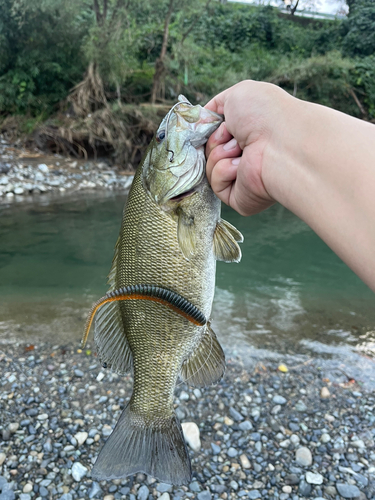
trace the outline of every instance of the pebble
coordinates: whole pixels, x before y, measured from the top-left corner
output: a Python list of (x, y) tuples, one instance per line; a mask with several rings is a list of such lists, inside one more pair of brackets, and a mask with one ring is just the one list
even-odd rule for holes
[(250, 421), (246, 420), (242, 422), (238, 426), (240, 430), (245, 431), (251, 430), (253, 427)]
[(328, 399), (330, 396), (331, 395), (330, 392), (327, 387), (322, 387), (320, 394), (320, 397), (323, 399)]
[(218, 444), (212, 443), (211, 442), (211, 446), (213, 453), (213, 455), (217, 455), (219, 454), (221, 450), (220, 446), (216, 445)]
[(286, 485), (282, 487), (282, 491), (285, 493), (289, 494), (293, 491), (292, 490), (291, 486), (287, 485)]
[(147, 500), (149, 495), (149, 490), (147, 486), (146, 485), (142, 485), (139, 489), (137, 495), (137, 499), (140, 500)]
[(302, 401), (299, 401), (295, 406), (295, 410), (299, 412), (306, 412), (307, 408), (306, 404)]
[(23, 488), (23, 493), (30, 493), (33, 489), (33, 485), (30, 483), (26, 483)]
[(321, 474), (308, 471), (305, 475), (306, 482), (310, 484), (314, 484), (319, 485), (323, 483), (323, 477)]
[(255, 500), (259, 498), (261, 498), (261, 494), (260, 494), (259, 490), (254, 489), (254, 490), (249, 491), (248, 496), (250, 499)]
[(234, 419), (234, 421), (240, 422), (244, 420), (244, 418), (235, 408), (231, 407), (229, 409), (230, 416)]
[(98, 494), (102, 492), (102, 491), (99, 484), (95, 481), (93, 481), (93, 482), (90, 489), (88, 491), (88, 495), (90, 499), (95, 498)]
[(2, 452), (0, 452), (0, 467), (3, 464), (6, 458), (6, 454)]
[(243, 469), (249, 469), (251, 468), (251, 464), (248, 458), (245, 454), (242, 454), (240, 457), (240, 462)]
[(336, 488), (339, 494), (340, 495), (344, 498), (356, 498), (360, 497), (361, 493), (357, 486), (348, 484), (346, 483), (336, 483)]
[(232, 458), (236, 457), (238, 455), (238, 451), (233, 447), (230, 447), (227, 452), (228, 456)]
[(179, 399), (182, 401), (188, 401), (189, 399), (189, 394), (185, 391), (181, 391), (180, 396), (179, 394)]
[(84, 431), (80, 431), (74, 435), (74, 437), (76, 440), (78, 445), (80, 446), (84, 444), (88, 437), (88, 433)]
[(212, 496), (210, 492), (207, 490), (205, 490), (201, 492), (197, 495), (198, 500), (211, 500)]
[(295, 459), (297, 464), (306, 467), (311, 465), (312, 463), (312, 455), (310, 450), (306, 447), (301, 447), (296, 450)]
[(159, 500), (170, 500), (170, 496), (168, 492), (166, 492), (162, 494), (159, 498)]
[(183, 433), (185, 440), (192, 450), (197, 452), (201, 449), (200, 433), (199, 429), (196, 423), (192, 422), (184, 422), (183, 424), (182, 422), (182, 427)]
[(88, 470), (88, 469), (79, 462), (75, 462), (72, 467), (72, 476), (74, 480), (78, 482), (82, 480), (85, 475), (87, 474)]
[(326, 443), (330, 441), (331, 439), (330, 435), (327, 433), (323, 433), (321, 436), (320, 440), (322, 443)]
[(160, 483), (156, 488), (158, 492), (162, 493), (171, 491), (173, 487), (171, 484), (165, 483)]
[(282, 396), (278, 395), (274, 395), (272, 400), (274, 401), (272, 402), (278, 405), (284, 405), (287, 401), (287, 399)]

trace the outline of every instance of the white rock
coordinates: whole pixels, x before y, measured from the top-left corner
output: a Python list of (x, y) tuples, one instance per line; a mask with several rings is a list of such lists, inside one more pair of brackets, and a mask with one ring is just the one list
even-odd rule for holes
[(39, 170), (44, 173), (48, 173), (49, 171), (49, 169), (47, 165), (45, 164), (39, 164), (38, 167)]
[(320, 396), (322, 399), (326, 399), (330, 397), (330, 393), (327, 387), (322, 387), (321, 391)]
[(329, 422), (333, 422), (335, 419), (336, 418), (332, 415), (328, 414), (326, 414), (324, 418)]
[(26, 483), (24, 487), (23, 488), (23, 493), (30, 493), (33, 489), (33, 485), (30, 483)]
[(83, 443), (84, 444), (88, 437), (88, 433), (83, 431), (82, 431), (75, 434), (74, 437), (77, 441), (77, 442), (80, 447)]
[(288, 485), (286, 485), (282, 487), (282, 491), (285, 493), (290, 494), (292, 491), (292, 487)]
[(323, 477), (321, 474), (308, 471), (305, 475), (306, 481), (306, 482), (310, 484), (314, 484), (319, 485), (323, 483)]
[(300, 439), (298, 435), (294, 434), (293, 433), (290, 437), (290, 442), (294, 445), (298, 445), (300, 441)]
[(0, 466), (4, 463), (6, 456), (6, 454), (1, 452), (0, 455)]
[(168, 492), (164, 492), (159, 498), (159, 500), (170, 500), (170, 496)]
[(326, 443), (330, 441), (331, 439), (330, 435), (327, 433), (323, 433), (321, 436), (320, 440), (322, 443)]
[(99, 372), (99, 373), (96, 378), (96, 380), (100, 382), (101, 381), (104, 379), (105, 375), (103, 372)]
[(251, 465), (249, 460), (247, 456), (244, 454), (243, 453), (240, 457), (241, 468), (242, 467), (244, 469), (250, 469)]
[(287, 440), (284, 440), (279, 443), (280, 447), (284, 448), (288, 448), (290, 444), (290, 440), (289, 439), (285, 439)]
[(365, 444), (363, 440), (359, 439), (358, 439), (351, 441), (351, 445), (357, 448), (365, 448)]
[(190, 447), (196, 452), (200, 450), (201, 446), (200, 436), (200, 432), (198, 427), (196, 423), (192, 422), (185, 422), (183, 423), (182, 424), (182, 428), (185, 440)]
[(17, 195), (21, 195), (24, 194), (24, 189), (21, 187), (17, 187), (14, 189), (14, 193)]
[(79, 462), (75, 462), (72, 467), (72, 476), (74, 480), (78, 482), (87, 474), (88, 470), (88, 469)]
[(8, 428), (11, 433), (15, 433), (18, 429), (19, 427), (19, 423), (17, 422), (13, 422), (15, 423), (10, 423), (8, 426)]
[(312, 463), (312, 455), (310, 450), (306, 447), (301, 447), (296, 450), (296, 462), (298, 465), (305, 466), (310, 466)]
[(38, 420), (43, 421), (48, 419), (48, 414), (46, 413), (41, 413), (43, 414), (39, 414), (37, 417)]
[(183, 401), (185, 401), (189, 400), (189, 394), (186, 392), (185, 391), (181, 391), (180, 396), (179, 394), (179, 399)]
[(9, 178), (6, 176), (2, 176), (0, 179), (0, 184), (3, 185), (7, 185), (9, 182)]

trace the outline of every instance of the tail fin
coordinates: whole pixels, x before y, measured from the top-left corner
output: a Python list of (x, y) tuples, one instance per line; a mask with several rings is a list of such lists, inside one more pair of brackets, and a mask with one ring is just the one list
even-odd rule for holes
[(115, 428), (102, 449), (92, 471), (92, 477), (98, 481), (122, 478), (135, 473), (142, 472), (157, 478), (163, 482), (176, 485), (185, 484), (191, 480), (191, 467), (190, 460), (180, 424), (176, 416), (164, 420), (158, 419), (152, 427), (147, 426), (141, 417), (134, 413), (128, 405), (124, 410)]

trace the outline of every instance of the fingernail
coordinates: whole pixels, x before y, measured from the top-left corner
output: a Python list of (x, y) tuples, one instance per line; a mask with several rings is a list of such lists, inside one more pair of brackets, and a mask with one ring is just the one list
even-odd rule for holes
[(215, 131), (215, 135), (214, 137), (216, 141), (218, 141), (222, 138), (223, 134), (223, 125), (220, 125), (216, 132)]
[(237, 158), (233, 159), (231, 163), (234, 165), (237, 165), (235, 166), (239, 165), (241, 158)]
[(223, 146), (223, 150), (228, 151), (234, 149), (237, 145), (237, 140), (233, 138), (227, 143)]

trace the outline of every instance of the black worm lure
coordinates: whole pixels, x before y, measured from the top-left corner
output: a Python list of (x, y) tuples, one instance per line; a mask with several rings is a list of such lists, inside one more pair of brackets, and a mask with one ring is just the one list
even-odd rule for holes
[(126, 300), (150, 300), (166, 306), (196, 325), (203, 326), (207, 323), (207, 319), (199, 309), (189, 301), (179, 294), (171, 290), (162, 287), (151, 285), (133, 285), (109, 292), (95, 303), (92, 308), (86, 323), (85, 332), (82, 341), (82, 347), (84, 347), (95, 315), (98, 309), (103, 305), (110, 302)]

